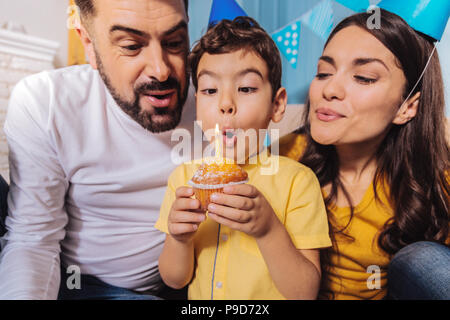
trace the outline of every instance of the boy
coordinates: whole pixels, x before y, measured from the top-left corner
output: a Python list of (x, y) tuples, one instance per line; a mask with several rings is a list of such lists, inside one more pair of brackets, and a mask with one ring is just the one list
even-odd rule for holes
[[(193, 190), (186, 184), (199, 166), (195, 164), (183, 164), (172, 173), (156, 227), (167, 234), (164, 248), (159, 260), (159, 267), (162, 279), (170, 287), (181, 288), (189, 284), (188, 299), (313, 299), (317, 296), (321, 276), (318, 248), (330, 246), (326, 213), (319, 184), (311, 170), (292, 160), (261, 152), (263, 137), (260, 133), (255, 147), (245, 138), (245, 162), (242, 166), (249, 176), (249, 183), (225, 188), (223, 194), (214, 194), (207, 215), (199, 210), (200, 202), (192, 198)], [(268, 34), (252, 18), (240, 17), (233, 21), (223, 20), (205, 34), (193, 50), (189, 58), (197, 101), (197, 119), (202, 121), (203, 129), (210, 130), (219, 124), (223, 141), (223, 155), (234, 151), (234, 159), (239, 158), (237, 147), (240, 131), (266, 129), (270, 121), (279, 122), (283, 116), (287, 100), (286, 90), (281, 87), (281, 60), (278, 49)], [(261, 169), (274, 161), (279, 161), (279, 170), (269, 175), (261, 174)], [(251, 164), (256, 150), (258, 159)]]

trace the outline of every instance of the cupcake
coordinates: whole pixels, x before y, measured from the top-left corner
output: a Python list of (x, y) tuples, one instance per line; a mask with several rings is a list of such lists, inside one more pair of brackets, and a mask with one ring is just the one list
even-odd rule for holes
[(247, 172), (237, 165), (223, 162), (224, 163), (203, 163), (196, 172), (188, 184), (194, 187), (195, 198), (200, 201), (202, 210), (206, 211), (210, 201), (210, 196), (215, 193), (219, 193), (223, 192), (223, 188), (230, 185), (243, 184), (248, 182), (248, 176)]

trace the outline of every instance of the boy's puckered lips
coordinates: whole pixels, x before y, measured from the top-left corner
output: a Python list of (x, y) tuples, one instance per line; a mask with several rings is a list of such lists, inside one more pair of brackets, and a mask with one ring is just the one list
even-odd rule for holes
[(229, 127), (225, 127), (222, 129), (223, 141), (226, 147), (233, 147), (237, 142), (238, 137), (237, 136), (237, 130), (233, 128)]

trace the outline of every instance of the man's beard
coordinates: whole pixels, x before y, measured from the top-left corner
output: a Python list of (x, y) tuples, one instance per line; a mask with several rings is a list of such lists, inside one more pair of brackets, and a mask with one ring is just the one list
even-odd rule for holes
[[(153, 133), (159, 133), (171, 130), (177, 127), (180, 122), (184, 104), (185, 104), (189, 87), (189, 76), (186, 72), (186, 84), (183, 92), (180, 83), (175, 77), (169, 77), (166, 81), (162, 82), (155, 80), (141, 84), (134, 88), (134, 102), (130, 102), (123, 100), (112, 85), (105, 71), (100, 58), (96, 51), (96, 59), (98, 71), (100, 75), (111, 95), (122, 110), (145, 129)], [(154, 108), (151, 111), (143, 110), (139, 101), (142, 94), (148, 91), (154, 90), (158, 91), (169, 90), (176, 89), (177, 99), (177, 104), (174, 109), (166, 108)], [(155, 121), (156, 117), (160, 118), (164, 116), (164, 120)]]

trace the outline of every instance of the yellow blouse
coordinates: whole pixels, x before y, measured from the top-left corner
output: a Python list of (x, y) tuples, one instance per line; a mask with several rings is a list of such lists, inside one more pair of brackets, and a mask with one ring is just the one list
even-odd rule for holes
[[(349, 225), (344, 232), (345, 236), (339, 234), (335, 235), (336, 245), (331, 249), (330, 266), (323, 275), (325, 291), (330, 291), (334, 293), (334, 299), (383, 299), (387, 293), (387, 268), (390, 260), (389, 256), (379, 247), (377, 242), (380, 231), (389, 218), (393, 217), (393, 210), (388, 201), (384, 191), (389, 189), (377, 186), (377, 195), (379, 199), (375, 199), (373, 184), (369, 186), (361, 202), (354, 209), (354, 215)], [(280, 141), (280, 155), (284, 155), (296, 160), (300, 158), (306, 146), (305, 136), (292, 134), (287, 136)], [(350, 216), (350, 207), (335, 207), (329, 209), (334, 218), (338, 228), (344, 227), (348, 224)]]

